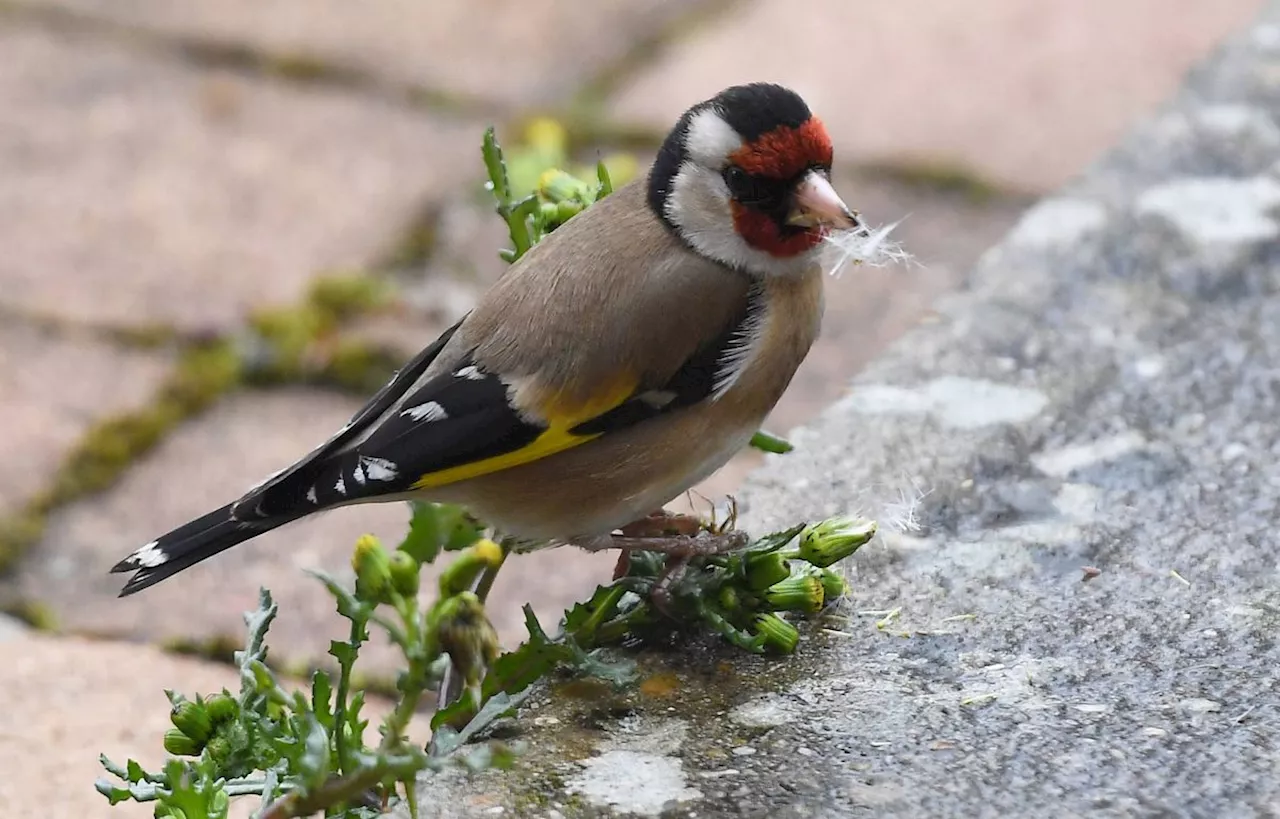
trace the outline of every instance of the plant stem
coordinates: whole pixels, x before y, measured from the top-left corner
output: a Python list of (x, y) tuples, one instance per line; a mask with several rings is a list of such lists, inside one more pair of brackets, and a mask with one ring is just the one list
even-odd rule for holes
[(352, 802), (365, 792), (388, 779), (414, 776), (420, 767), (416, 761), (403, 761), (396, 763), (381, 763), (350, 777), (332, 779), (308, 795), (291, 794), (273, 804), (261, 814), (260, 819), (294, 819), (312, 815), (336, 804)]
[(347, 729), (347, 703), (355, 655), (362, 644), (368, 621), (367, 616), (356, 616), (352, 618), (349, 639), (352, 661), (340, 662), (340, 669), (334, 709), (334, 741), (339, 771), (345, 775), (350, 769), (347, 753), (346, 733)]

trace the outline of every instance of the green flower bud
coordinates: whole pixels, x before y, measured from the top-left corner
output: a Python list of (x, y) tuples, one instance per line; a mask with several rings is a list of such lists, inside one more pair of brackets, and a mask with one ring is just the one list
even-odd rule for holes
[(848, 591), (847, 583), (843, 576), (833, 570), (825, 568), (820, 570), (817, 575), (823, 587), (824, 603), (829, 604), (838, 600), (845, 596)]
[(356, 595), (367, 602), (386, 602), (386, 595), (390, 585), (390, 558), (378, 539), (371, 535), (365, 534), (358, 539), (352, 558), (352, 567), (356, 575)]
[(560, 220), (558, 219), (559, 209), (557, 204), (553, 203), (542, 203), (539, 207), (539, 215), (541, 224), (554, 227), (558, 225)]
[(458, 557), (440, 574), (439, 585), (441, 598), (447, 598), (470, 588), (474, 580), (487, 568), (499, 567), (506, 557), (500, 545), (488, 538), (481, 538), (460, 553)]
[(214, 695), (205, 701), (205, 707), (211, 721), (215, 726), (219, 723), (235, 718), (239, 712), (239, 703), (235, 698), (224, 693)]
[(745, 562), (745, 567), (748, 587), (755, 591), (760, 591), (786, 579), (791, 575), (789, 565), (779, 552), (773, 552), (747, 555)]
[(808, 527), (801, 534), (799, 557), (817, 567), (825, 568), (851, 555), (874, 536), (877, 530), (876, 522), (863, 518), (833, 518)]
[(171, 710), (170, 718), (172, 723), (179, 731), (198, 743), (204, 743), (212, 733), (212, 721), (204, 705), (191, 701), (185, 701), (180, 703)]
[(205, 748), (209, 760), (213, 762), (218, 769), (224, 769), (228, 762), (232, 752), (232, 745), (228, 738), (221, 736), (214, 736), (207, 744)]
[(541, 196), (552, 203), (566, 203), (576, 201), (580, 203), (591, 193), (590, 188), (586, 183), (566, 171), (558, 169), (551, 169), (544, 172), (539, 179), (538, 186), (538, 191)]
[(402, 596), (409, 598), (416, 597), (419, 589), (419, 564), (407, 552), (397, 551), (390, 555), (390, 580), (393, 589)]
[(762, 597), (770, 608), (776, 611), (780, 610), (813, 613), (820, 611), (823, 605), (823, 585), (817, 576), (806, 574), (796, 574), (764, 590)]
[(756, 616), (753, 622), (754, 633), (765, 636), (765, 647), (783, 654), (790, 654), (794, 652), (799, 640), (799, 632), (795, 627), (776, 614), (772, 613), (765, 613)]
[(557, 204), (557, 211), (556, 218), (557, 222), (562, 224), (583, 210), (581, 203), (570, 201), (562, 201)]
[(436, 610), (435, 630), (441, 647), (450, 657), (454, 665), (463, 675), (469, 685), (478, 684), (489, 667), (496, 659), (501, 649), (497, 634), (486, 615), (483, 604), (474, 593), (468, 591), (457, 594), (443, 601)]
[(203, 742), (194, 739), (178, 728), (171, 728), (164, 733), (163, 746), (167, 753), (177, 756), (199, 756), (203, 748)]

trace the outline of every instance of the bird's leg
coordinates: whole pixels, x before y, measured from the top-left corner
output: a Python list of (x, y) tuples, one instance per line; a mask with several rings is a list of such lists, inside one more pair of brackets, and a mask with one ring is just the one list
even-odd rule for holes
[(660, 509), (640, 519), (627, 524), (618, 530), (626, 537), (643, 538), (682, 535), (690, 536), (695, 535), (704, 528), (703, 521), (694, 516), (670, 512)]
[(707, 557), (725, 553), (745, 546), (750, 539), (746, 533), (732, 528), (736, 518), (736, 506), (731, 509), (729, 519), (722, 525), (709, 524), (695, 516), (659, 510), (621, 527), (617, 535), (604, 535), (572, 539), (569, 543), (592, 552), (615, 548), (622, 550), (614, 571), (614, 580), (624, 577), (629, 569), (631, 551), (636, 550), (660, 553), (668, 556), (665, 566), (650, 590), (650, 598), (658, 610), (668, 617), (673, 617), (671, 590), (692, 557)]
[(721, 526), (710, 525), (694, 516), (659, 510), (621, 527), (617, 535), (602, 535), (571, 539), (569, 543), (589, 551), (600, 551), (613, 548), (654, 552), (684, 558), (722, 554), (746, 545), (749, 539), (747, 533), (732, 528), (736, 517), (736, 510), (731, 511), (730, 518)]
[[(703, 522), (694, 516), (668, 512), (662, 508), (620, 528), (621, 535), (632, 538), (651, 538), (678, 535), (692, 536), (697, 534), (703, 527)], [(616, 580), (626, 575), (630, 568), (630, 559), (631, 549), (622, 547), (612, 578)], [(615, 547), (612, 541), (606, 548)]]
[(605, 535), (572, 539), (567, 543), (592, 552), (616, 548), (630, 551), (635, 550), (655, 552), (681, 558), (703, 557), (723, 554), (745, 546), (750, 538), (745, 532), (735, 530), (721, 533), (702, 532), (694, 536), (680, 535), (671, 535), (644, 537), (631, 537), (624, 535)]
[(678, 619), (675, 614), (671, 591), (672, 587), (687, 567), (690, 559), (686, 557), (669, 556), (660, 575), (651, 588), (649, 594), (650, 599), (656, 609), (663, 615), (669, 619)]

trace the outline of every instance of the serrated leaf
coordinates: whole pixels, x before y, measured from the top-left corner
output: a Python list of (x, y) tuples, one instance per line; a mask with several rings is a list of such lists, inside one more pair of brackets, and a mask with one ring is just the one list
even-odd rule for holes
[(314, 577), (320, 580), (335, 599), (339, 615), (349, 620), (360, 621), (367, 619), (371, 606), (357, 599), (352, 591), (347, 589), (326, 573), (315, 570), (306, 570)]
[(125, 780), (130, 783), (136, 783), (148, 781), (149, 777), (140, 764), (133, 759), (129, 759), (127, 763)]
[(326, 729), (331, 730), (333, 726), (333, 717), (332, 704), (333, 690), (332, 681), (328, 673), (323, 670), (317, 670), (313, 673), (312, 685), (311, 708), (317, 719)]
[(105, 778), (99, 778), (94, 782), (95, 789), (109, 800), (109, 804), (113, 806), (121, 802), (130, 800), (132, 797), (131, 791), (127, 788), (120, 787)]
[(312, 788), (321, 785), (328, 777), (331, 772), (330, 763), (330, 745), (328, 735), (324, 728), (313, 715), (307, 715), (300, 719), (299, 732), (303, 744), (296, 762), (297, 770)]
[(439, 517), (434, 504), (417, 501), (409, 501), (411, 515), (408, 532), (398, 546), (398, 550), (406, 552), (416, 561), (421, 564), (431, 564), (440, 554), (443, 540)]
[(626, 592), (623, 587), (602, 585), (597, 587), (589, 601), (576, 603), (565, 615), (563, 630), (567, 633), (575, 635), (577, 639), (590, 643), (599, 624), (610, 618), (616, 612), (617, 604)]
[(787, 529), (762, 536), (752, 543), (744, 552), (750, 554), (757, 554), (773, 552), (785, 546), (804, 530), (806, 524), (802, 523)]
[(431, 563), (444, 551), (456, 551), (467, 548), (479, 538), (480, 529), (462, 508), (454, 505), (411, 501), (412, 514), (408, 533), (397, 549), (407, 553), (419, 563)]
[(336, 659), (342, 667), (347, 667), (355, 661), (357, 651), (349, 642), (336, 641), (331, 641), (328, 653)]
[(437, 756), (446, 756), (486, 729), (501, 717), (519, 706), (530, 693), (526, 691), (514, 695), (503, 692), (498, 693), (489, 698), (481, 708), (467, 723), (461, 730), (455, 731), (447, 727), (442, 727), (435, 731), (433, 738), (434, 751)]

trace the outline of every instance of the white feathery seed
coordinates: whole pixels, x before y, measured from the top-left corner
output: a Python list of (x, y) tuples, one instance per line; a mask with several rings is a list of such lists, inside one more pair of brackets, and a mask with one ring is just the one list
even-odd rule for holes
[(902, 223), (902, 219), (888, 225), (874, 229), (863, 227), (826, 233), (823, 238), (824, 262), (831, 276), (839, 276), (849, 265), (881, 268), (896, 264), (908, 264), (914, 262), (914, 257), (897, 242), (890, 239), (888, 235)]

